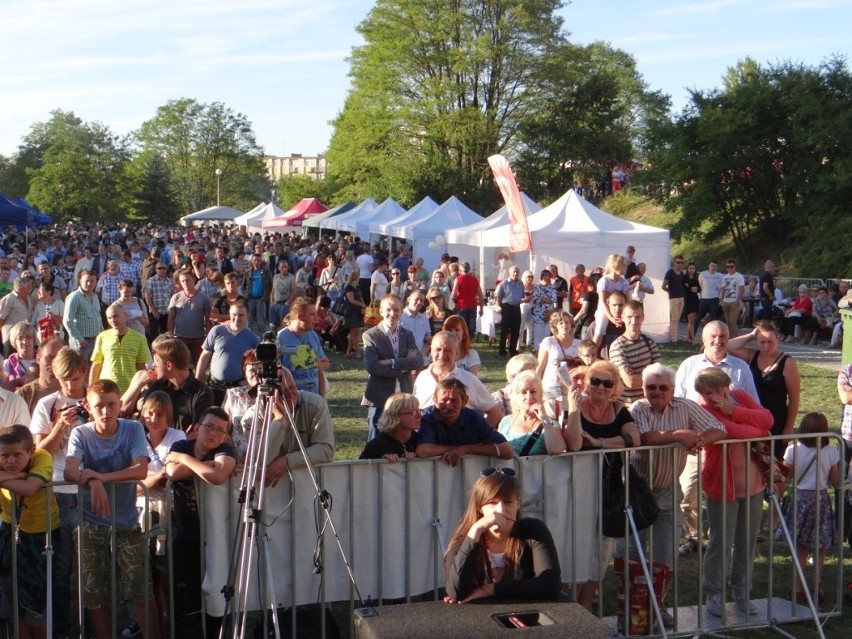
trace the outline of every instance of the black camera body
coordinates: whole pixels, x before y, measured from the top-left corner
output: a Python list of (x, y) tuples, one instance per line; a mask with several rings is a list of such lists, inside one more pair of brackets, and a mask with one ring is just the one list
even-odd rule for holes
[(76, 407), (76, 414), (83, 422), (87, 422), (91, 421), (92, 417), (89, 411), (84, 407), (82, 403), (79, 403)]
[(256, 347), (255, 352), (255, 356), (260, 365), (260, 376), (263, 383), (273, 384), (277, 384), (278, 376), (278, 368), (279, 358), (278, 345), (275, 333), (270, 330), (264, 334), (262, 341)]

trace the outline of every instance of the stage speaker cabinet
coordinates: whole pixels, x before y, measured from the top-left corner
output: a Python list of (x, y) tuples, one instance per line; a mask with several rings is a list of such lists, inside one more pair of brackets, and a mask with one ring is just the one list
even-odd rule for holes
[(518, 637), (550, 638), (581, 637), (585, 639), (607, 639), (613, 636), (613, 630), (579, 604), (566, 601), (503, 601), (484, 599), (461, 605), (450, 605), (439, 601), (392, 605), (379, 608), (357, 609), (355, 615), (356, 639), (436, 639), (491, 639), (507, 631), (521, 629), (526, 631)]

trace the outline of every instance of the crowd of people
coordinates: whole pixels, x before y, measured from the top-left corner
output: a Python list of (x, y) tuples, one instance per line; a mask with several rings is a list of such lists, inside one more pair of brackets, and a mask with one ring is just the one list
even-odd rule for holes
[[(53, 636), (72, 632), (71, 584), (75, 543), (81, 544), (82, 598), (92, 632), (99, 639), (110, 637), (110, 565), (115, 555), (119, 601), (131, 603), (137, 625), (151, 637), (162, 637), (169, 593), (163, 538), (150, 545), (144, 533), (160, 519), (172, 521), (174, 622), (181, 637), (201, 636), (200, 532), (195, 481), (220, 485), (244, 466), (260, 378), (257, 345), (273, 330), (280, 363), (270, 425), (279, 435), (265, 475), (272, 488), (306, 462), (286, 420), (293, 418), (311, 463), (331, 462), (335, 453), (333, 416), (325, 399), (333, 380), (328, 352), (364, 361), (365, 445), (361, 457), (397, 461), (438, 457), (452, 466), (468, 454), (499, 459), (601, 449), (608, 465), (619, 463), (625, 450), (645, 445), (680, 444), (649, 459), (648, 450), (634, 450), (628, 459), (653, 492), (662, 511), (653, 529), (654, 557), (666, 575), (654, 589), (667, 627), (675, 624), (666, 604), (677, 536), (684, 556), (701, 548), (699, 473), (709, 522), (703, 586), (709, 614), (722, 615), (726, 554), (734, 600), (744, 615), (751, 615), (751, 569), (765, 488), (745, 445), (729, 445), (724, 455), (717, 441), (793, 434), (802, 390), (796, 361), (777, 347), (800, 326), (806, 340), (833, 326), (827, 291), (816, 290), (816, 303), (800, 303), (775, 326), (772, 262), (757, 284), (764, 319), (749, 333), (738, 326), (747, 284), (731, 259), (721, 275), (714, 261), (700, 275), (678, 255), (661, 281), (670, 301), (673, 342), (683, 315), (689, 341), (699, 339), (703, 350), (674, 369), (664, 365), (656, 341), (642, 332), (645, 296), (656, 292), (632, 246), (590, 271), (580, 264), (568, 280), (552, 264), (536, 277), (501, 254), (494, 297), (501, 310), (498, 355), (506, 358), (506, 386), (492, 393), (479, 378), (483, 363), (473, 340), (487, 298), (471, 266), (445, 254), (431, 274), (404, 243), (392, 251), (351, 238), (318, 241), (289, 236), (255, 237), (232, 228), (175, 229), (71, 225), (38, 234), (32, 243), (10, 232), (0, 244), (0, 322), (4, 347), (0, 396), (0, 479), (4, 536), (15, 526), (36, 547), (53, 546)], [(564, 589), (557, 556), (544, 523), (521, 516), (514, 472), (509, 467), (484, 469), (472, 492), (469, 508), (446, 550), (447, 602), (461, 603), (481, 597), (556, 597)], [(822, 560), (839, 533), (824, 491), (840, 482), (840, 453), (815, 438), (790, 446), (778, 439), (773, 454), (800, 475), (796, 541), (803, 553), (819, 548), (811, 588), (819, 592)], [(44, 636), (44, 589), (32, 588), (36, 568), (18, 553), (21, 636)], [(852, 441), (852, 367), (844, 367), (838, 380), (848, 467)], [(598, 594), (597, 578), (575, 588), (572, 596), (590, 609)], [(809, 434), (827, 431), (826, 417), (809, 413), (800, 430)], [(624, 543), (600, 548), (601, 579), (611, 554), (625, 555)], [(11, 616), (11, 577), (2, 582), (2, 618)], [(153, 579), (141, 573), (150, 551)], [(49, 481), (60, 482), (50, 493), (40, 489)], [(704, 450), (701, 469), (693, 453)]]

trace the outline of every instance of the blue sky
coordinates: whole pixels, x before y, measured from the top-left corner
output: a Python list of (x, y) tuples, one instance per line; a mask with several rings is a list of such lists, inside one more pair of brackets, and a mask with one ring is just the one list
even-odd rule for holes
[[(270, 154), (315, 154), (326, 150), (331, 133), (330, 121), (343, 105), (348, 85), (346, 56), (360, 41), (355, 28), (374, 4), (366, 0), (135, 0), (132, 4), (110, 0), (0, 0), (4, 47), (0, 68), (4, 91), (0, 106), (0, 154), (11, 154), (34, 122), (47, 120), (52, 109), (72, 110), (85, 121), (101, 121), (118, 134), (130, 133), (171, 98), (188, 97), (204, 102), (219, 101), (249, 117), (260, 145)], [(748, 55), (763, 63), (791, 59), (815, 65), (833, 54), (847, 55), (851, 46), (852, 0), (638, 0), (632, 1), (576, 0), (561, 10), (570, 39), (581, 44), (603, 39), (632, 54), (650, 87), (670, 94), (677, 110), (687, 102), (687, 88), (709, 89), (718, 86), (725, 69)]]

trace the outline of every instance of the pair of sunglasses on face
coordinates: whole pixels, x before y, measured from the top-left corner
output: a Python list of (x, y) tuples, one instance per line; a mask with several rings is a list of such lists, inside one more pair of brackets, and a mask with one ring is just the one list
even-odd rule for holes
[(603, 385), (603, 387), (607, 389), (612, 389), (616, 383), (612, 380), (599, 378), (594, 376), (589, 379), (590, 386), (598, 386)]

